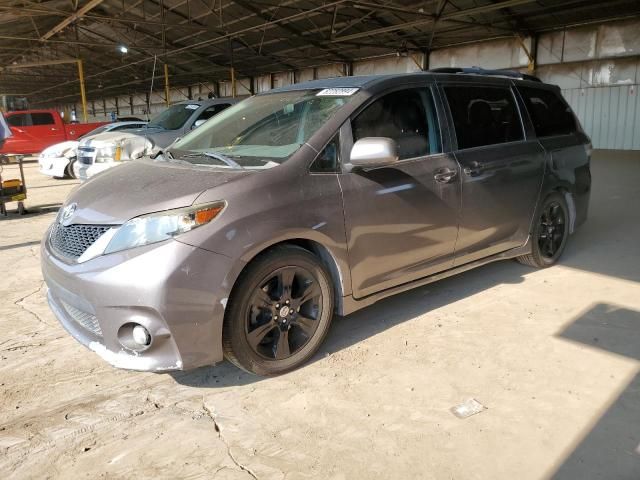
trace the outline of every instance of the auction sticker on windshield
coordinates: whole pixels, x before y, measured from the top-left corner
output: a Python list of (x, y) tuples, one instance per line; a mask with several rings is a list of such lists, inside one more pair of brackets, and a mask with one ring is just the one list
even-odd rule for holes
[(189, 104), (185, 106), (185, 109), (194, 110), (198, 109), (199, 107), (199, 105), (193, 104)]
[(358, 88), (326, 88), (317, 93), (316, 96), (348, 96), (352, 95), (358, 91)]

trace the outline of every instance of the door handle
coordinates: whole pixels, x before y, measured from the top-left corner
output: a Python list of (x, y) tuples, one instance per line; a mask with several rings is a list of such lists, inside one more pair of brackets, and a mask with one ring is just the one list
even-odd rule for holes
[(475, 176), (480, 174), (482, 170), (483, 166), (480, 162), (474, 161), (473, 161), (468, 166), (463, 169), (465, 174), (469, 176)]
[(434, 175), (435, 182), (442, 183), (450, 183), (457, 175), (457, 171), (447, 168), (438, 170)]

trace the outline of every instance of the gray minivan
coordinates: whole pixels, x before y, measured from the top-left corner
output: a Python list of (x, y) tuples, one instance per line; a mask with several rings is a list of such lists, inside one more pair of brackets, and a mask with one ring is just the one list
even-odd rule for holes
[(153, 159), (132, 162), (93, 178), (70, 195), (42, 242), (42, 266), (52, 310), (71, 335), (117, 367), (157, 371), (192, 368), (221, 362), (225, 356), (240, 368), (262, 375), (280, 374), (303, 364), (316, 352), (327, 333), (333, 314), (346, 315), (390, 295), (497, 260), (515, 258), (536, 268), (554, 265), (565, 247), (569, 234), (586, 219), (590, 190), (590, 142), (557, 87), (518, 73), (450, 68), (444, 72), (335, 78), (293, 85), (256, 95), (227, 109)]

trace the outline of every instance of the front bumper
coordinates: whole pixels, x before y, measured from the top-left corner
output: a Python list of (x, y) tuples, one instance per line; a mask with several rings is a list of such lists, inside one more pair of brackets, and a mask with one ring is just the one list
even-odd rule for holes
[(75, 176), (82, 181), (85, 181), (97, 174), (119, 165), (122, 163), (120, 162), (108, 162), (102, 163), (86, 164), (79, 162), (75, 162), (73, 167)]
[[(51, 309), (66, 330), (77, 340), (116, 367), (144, 371), (159, 371), (189, 369), (222, 361), (223, 357), (221, 337), (224, 310), (231, 286), (227, 278), (233, 262), (227, 257), (172, 240), (98, 257), (80, 264), (64, 263), (52, 253), (46, 235), (41, 246), (43, 276), (49, 288), (48, 299)], [(151, 344), (142, 351), (131, 350), (121, 343), (122, 335), (132, 323), (143, 325), (151, 335)]]
[(38, 161), (40, 168), (39, 170), (41, 174), (53, 177), (64, 177), (66, 168), (69, 164), (69, 159), (65, 157), (48, 157), (44, 158), (40, 157)]

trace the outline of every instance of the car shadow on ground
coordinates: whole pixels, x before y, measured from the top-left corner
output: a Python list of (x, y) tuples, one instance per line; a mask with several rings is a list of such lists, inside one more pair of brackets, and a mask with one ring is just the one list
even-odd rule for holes
[[(594, 419), (592, 428), (584, 435), (575, 448), (549, 477), (557, 480), (594, 479), (616, 478), (623, 479), (640, 479), (640, 372), (628, 383), (623, 391), (599, 419)], [(596, 349), (640, 361), (640, 312), (609, 304), (600, 303), (593, 306), (573, 321), (556, 336), (560, 338)]]
[(181, 371), (169, 372), (169, 375), (179, 384), (186, 386), (201, 388), (220, 388), (241, 386), (269, 379), (255, 375), (246, 372), (238, 368), (226, 360), (214, 366), (207, 366), (187, 371)]

